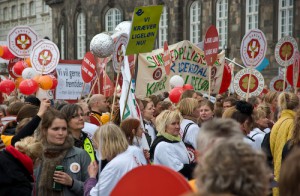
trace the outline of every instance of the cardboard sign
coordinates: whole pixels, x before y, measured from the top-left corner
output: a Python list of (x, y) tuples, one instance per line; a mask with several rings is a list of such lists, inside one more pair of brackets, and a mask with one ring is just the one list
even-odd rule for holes
[(207, 63), (208, 66), (212, 66), (217, 59), (218, 52), (219, 46), (219, 39), (218, 32), (215, 26), (213, 25), (211, 25), (207, 31), (205, 36), (204, 45), (205, 59)]
[(91, 82), (95, 75), (96, 63), (94, 57), (94, 56), (91, 52), (87, 52), (84, 57), (82, 63), (81, 70), (81, 74), (84, 82), (87, 83)]
[(283, 77), (279, 76), (274, 77), (270, 82), (270, 86), (269, 87), (271, 91), (278, 91), (276, 92), (288, 91), (292, 88), (291, 87), (286, 81), (285, 83), (285, 87), (283, 91), (283, 85), (284, 81)]
[(259, 65), (263, 60), (265, 58), (265, 54), (267, 50), (267, 42), (264, 34), (261, 30), (257, 29), (252, 29), (245, 35), (242, 41), (240, 51), (242, 60), (245, 66), (250, 66), (255, 67)]
[(133, 15), (133, 19), (131, 31), (128, 44), (126, 51), (126, 55), (132, 54), (143, 53), (152, 51), (156, 38), (158, 27), (159, 29), (159, 23), (160, 17), (162, 13), (163, 7), (162, 5), (157, 5), (159, 6), (155, 6), (139, 7), (135, 8)]
[(60, 56), (59, 51), (56, 45), (52, 42), (48, 40), (40, 40), (34, 47), (31, 53), (30, 57), (32, 66), (38, 74), (47, 74), (53, 71), (56, 67), (59, 61)]
[[(202, 92), (208, 92), (208, 67), (204, 58), (204, 53), (205, 52), (189, 41), (186, 40), (169, 46), (172, 62), (170, 69), (170, 75), (166, 77), (165, 73), (163, 57), (163, 49), (154, 50), (150, 53), (139, 54), (138, 59), (138, 71), (136, 83), (136, 98), (143, 98), (155, 94), (159, 94), (170, 90), (169, 80), (174, 75), (180, 75), (184, 80), (185, 84), (190, 84), (194, 87), (195, 91)], [(218, 93), (221, 85), (224, 67), (225, 53), (224, 51), (218, 55), (218, 59), (212, 69), (211, 83), (212, 93)]]
[(169, 50), (167, 41), (165, 41), (164, 44), (164, 51), (163, 58), (165, 69), (166, 74), (169, 75), (170, 73), (170, 67), (172, 63), (170, 51)]
[(122, 45), (124, 45), (126, 49), (128, 43), (128, 39), (129, 39), (127, 34), (126, 33), (122, 33), (122, 34), (115, 38), (114, 43), (114, 50), (112, 60), (113, 58), (113, 67), (115, 72), (118, 73), (121, 71), (120, 67), (124, 65), (124, 55), (125, 55), (122, 50)]
[(279, 65), (283, 66), (287, 66), (294, 63), (294, 54), (298, 49), (297, 43), (295, 39), (294, 38), (289, 36), (284, 36), (286, 37), (281, 38), (276, 45), (275, 50), (275, 58)]
[(264, 79), (261, 73), (258, 71), (257, 70), (250, 68), (247, 68), (243, 69), (236, 74), (234, 80), (234, 88), (236, 93), (240, 96), (244, 98), (246, 98), (247, 94), (247, 90), (249, 77), (251, 70), (252, 69), (252, 73), (251, 78), (249, 90), (249, 97), (256, 96), (260, 95), (264, 88)]
[(28, 57), (29, 57), (32, 50), (34, 46), (37, 42), (38, 40), (38, 36), (36, 32), (28, 26), (18, 26), (14, 28), (9, 32), (7, 37), (9, 50), (16, 56), (21, 58)]

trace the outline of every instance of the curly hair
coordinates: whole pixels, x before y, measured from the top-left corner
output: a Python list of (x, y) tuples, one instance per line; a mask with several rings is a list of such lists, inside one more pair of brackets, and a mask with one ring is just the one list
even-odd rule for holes
[(27, 155), (28, 156), (34, 161), (38, 158), (40, 158), (43, 151), (41, 150), (42, 148), (42, 143), (40, 142), (35, 138), (31, 136), (28, 136), (15, 143), (15, 148), (22, 153)]
[(228, 193), (235, 195), (252, 196), (265, 196), (268, 190), (268, 177), (269, 171), (265, 162), (265, 157), (262, 153), (254, 151), (250, 146), (242, 141), (228, 140), (229, 141), (224, 141), (215, 145), (211, 148), (201, 157), (199, 157), (198, 164), (195, 172), (198, 189), (211, 194)]
[(278, 107), (281, 111), (282, 110), (286, 109), (293, 110), (299, 105), (299, 99), (296, 94), (292, 93), (290, 93), (282, 92), (278, 97)]
[(182, 118), (182, 117), (179, 111), (177, 110), (173, 111), (169, 110), (165, 110), (159, 114), (156, 118), (156, 120), (155, 122), (157, 131), (161, 133), (165, 132), (166, 126), (171, 124), (173, 122), (177, 120), (179, 120), (181, 124)]

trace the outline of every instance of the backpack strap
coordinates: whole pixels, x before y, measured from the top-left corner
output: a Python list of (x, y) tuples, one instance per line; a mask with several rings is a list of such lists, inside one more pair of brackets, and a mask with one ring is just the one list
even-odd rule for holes
[(250, 137), (252, 138), (250, 139), (253, 139), (255, 142), (254, 136), (258, 135), (260, 133), (256, 133)]
[(193, 124), (195, 123), (188, 123), (185, 128), (183, 134), (182, 139), (183, 143), (185, 138), (188, 128)]

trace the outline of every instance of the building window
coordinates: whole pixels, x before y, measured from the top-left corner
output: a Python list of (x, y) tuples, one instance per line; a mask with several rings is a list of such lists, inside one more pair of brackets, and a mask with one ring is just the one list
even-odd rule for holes
[(49, 6), (47, 5), (45, 0), (43, 2), (43, 11), (44, 13), (48, 13), (49, 11)]
[(8, 9), (6, 6), (3, 10), (3, 19), (4, 21), (8, 20), (9, 16), (8, 18)]
[(116, 8), (112, 8), (110, 9), (106, 12), (105, 19), (105, 30), (108, 32), (113, 33), (113, 30), (114, 32), (116, 26), (120, 23), (122, 19), (122, 15), (120, 11)]
[(200, 22), (201, 8), (198, 1), (194, 1), (190, 7), (190, 41), (193, 43), (198, 43), (200, 38)]
[(29, 10), (30, 16), (34, 16), (35, 14), (35, 4), (32, 0), (29, 4)]
[(246, 0), (246, 32), (247, 32), (252, 29), (258, 28), (258, 14), (259, 0)]
[(17, 9), (16, 5), (15, 5), (11, 7), (11, 19), (17, 19)]
[(60, 57), (61, 59), (65, 59), (65, 32), (64, 28), (65, 28), (63, 24), (60, 29)]
[(159, 48), (162, 48), (164, 46), (164, 42), (167, 40), (168, 36), (168, 15), (167, 10), (165, 5), (163, 8), (162, 16), (161, 14), (159, 25), (159, 29), (158, 44)]
[(222, 49), (226, 49), (227, 47), (227, 36), (228, 18), (228, 0), (218, 0), (216, 10), (217, 17), (216, 18), (216, 24), (219, 35), (219, 48)]
[(23, 2), (20, 7), (20, 10), (21, 18), (26, 17), (26, 10), (25, 5)]
[(293, 26), (293, 5), (294, 1), (292, 0), (280, 0), (279, 3), (279, 20), (278, 39), (279, 39), (287, 35), (288, 35), (292, 36)]
[(77, 19), (77, 59), (83, 59), (84, 56), (86, 51), (86, 17), (84, 13), (79, 13)]

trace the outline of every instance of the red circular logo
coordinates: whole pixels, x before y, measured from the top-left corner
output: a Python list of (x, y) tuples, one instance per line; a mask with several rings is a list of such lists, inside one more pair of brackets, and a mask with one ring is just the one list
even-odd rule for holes
[[(247, 90), (249, 79), (249, 75), (251, 74), (246, 74), (242, 76), (239, 82), (239, 85), (242, 91), (247, 92)], [(250, 83), (249, 92), (250, 93), (254, 92), (258, 87), (259, 83), (257, 77), (255, 75), (251, 75), (251, 79)]]
[(155, 80), (159, 80), (161, 78), (162, 74), (162, 69), (161, 68), (157, 68), (153, 73), (153, 79)]
[(247, 53), (250, 58), (256, 58), (258, 56), (260, 48), (260, 44), (258, 40), (256, 39), (250, 39), (252, 40), (248, 43), (247, 48)]
[(43, 50), (39, 53), (38, 58), (38, 60), (40, 64), (46, 66), (50, 63), (52, 58), (52, 54), (50, 50)]
[(279, 50), (279, 54), (281, 59), (286, 60), (284, 59), (288, 60), (293, 57), (294, 51), (294, 47), (291, 42), (284, 42), (281, 46)]

